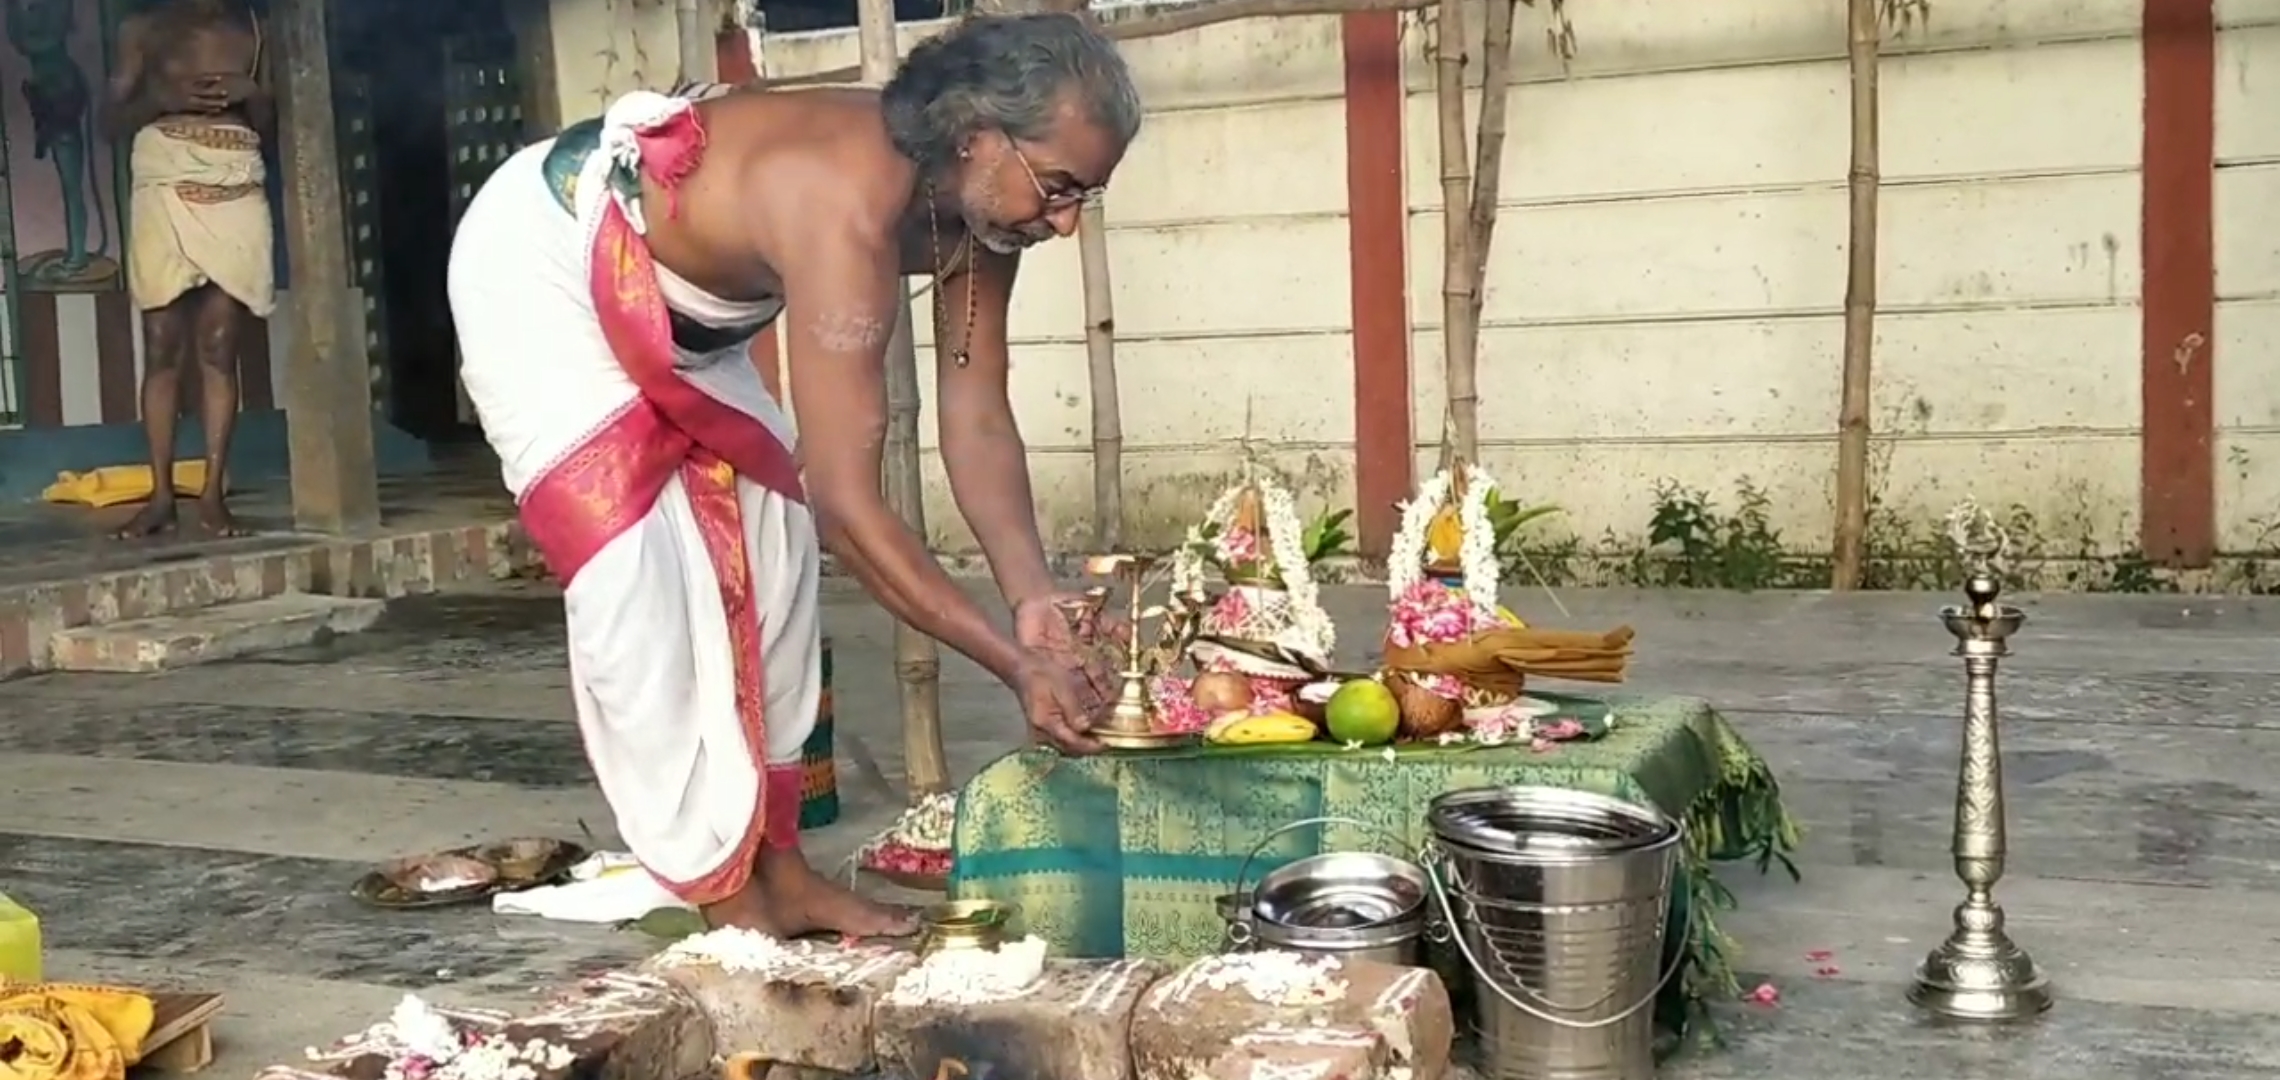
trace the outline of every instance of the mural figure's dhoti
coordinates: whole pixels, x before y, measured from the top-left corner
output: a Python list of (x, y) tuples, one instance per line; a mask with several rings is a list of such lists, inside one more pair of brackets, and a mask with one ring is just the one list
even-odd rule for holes
[(140, 310), (161, 309), (192, 289), (213, 283), (259, 317), (266, 318), (275, 310), (274, 232), (264, 185), (265, 177), (258, 133), (238, 125), (162, 122), (141, 128), (132, 143), (128, 279), (133, 299)]

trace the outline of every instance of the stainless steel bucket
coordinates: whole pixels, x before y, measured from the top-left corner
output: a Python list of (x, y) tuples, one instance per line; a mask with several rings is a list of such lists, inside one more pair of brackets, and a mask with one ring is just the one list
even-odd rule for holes
[(1476, 984), (1471, 1024), (1480, 1041), (1482, 1080), (1652, 1080), (1652, 1003), (1680, 965), (1662, 966), (1665, 925), (1683, 832), (1678, 822), (1654, 810), (1597, 795), (1555, 788), (1476, 788), (1443, 794), (1428, 804), (1429, 851), (1421, 858), (1436, 898)]
[(1414, 861), (1366, 852), (1327, 853), (1298, 859), (1261, 877), (1255, 888), (1246, 888), (1253, 859), (1275, 836), (1304, 825), (1341, 822), (1345, 819), (1308, 819), (1283, 826), (1261, 839), (1239, 874), (1235, 892), (1217, 898), (1219, 913), (1228, 925), (1229, 944), (1239, 949), (1257, 946), (1314, 955), (1409, 965), (1422, 962), (1420, 940), (1428, 930), (1427, 877)]

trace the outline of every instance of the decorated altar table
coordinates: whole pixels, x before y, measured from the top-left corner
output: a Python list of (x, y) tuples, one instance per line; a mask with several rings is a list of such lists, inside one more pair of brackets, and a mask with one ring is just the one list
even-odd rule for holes
[(1733, 902), (1712, 873), (1712, 863), (1754, 862), (1753, 870), (1787, 867), (1796, 836), (1767, 765), (1708, 703), (1695, 698), (1611, 694), (1587, 697), (1534, 693), (1559, 709), (1538, 723), (1574, 720), (1597, 738), (1544, 745), (1413, 745), (1351, 749), (1323, 742), (1265, 747), (1194, 747), (1077, 759), (1034, 748), (1008, 755), (982, 769), (960, 797), (954, 843), (953, 896), (1015, 904), (1027, 929), (1067, 956), (1140, 955), (1182, 960), (1225, 949), (1225, 929), (1213, 900), (1232, 890), (1247, 854), (1275, 829), (1311, 817), (1341, 817), (1362, 822), (1293, 829), (1268, 843), (1251, 874), (1324, 850), (1370, 850), (1393, 854), (1391, 837), (1412, 848), (1427, 838), (1423, 811), (1431, 797), (1447, 790), (1479, 786), (1540, 785), (1584, 790), (1655, 806), (1682, 817), (1688, 828), (1686, 870), (1673, 907), (1672, 947), (1691, 942), (1690, 969), (1659, 1012), (1673, 1028), (1705, 993), (1731, 989), (1732, 974), (1712, 912)]

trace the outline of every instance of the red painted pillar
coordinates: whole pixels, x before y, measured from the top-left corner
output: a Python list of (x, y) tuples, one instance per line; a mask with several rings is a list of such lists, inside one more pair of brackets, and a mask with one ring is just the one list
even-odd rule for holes
[(1414, 443), (1406, 264), (1407, 208), (1403, 169), (1405, 90), (1402, 77), (1401, 15), (1392, 11), (1351, 13), (1342, 16), (1349, 219), (1355, 447), (1358, 534), (1363, 552), (1381, 557), (1388, 552), (1399, 519), (1394, 505), (1413, 489)]
[(2187, 568), (2207, 567), (2214, 560), (2216, 533), (2213, 388), (2215, 288), (2213, 233), (2215, 46), (2214, 0), (2143, 0), (2144, 77), (2141, 228), (2143, 295), (2141, 314), (2142, 417), (2141, 549), (2155, 564)]

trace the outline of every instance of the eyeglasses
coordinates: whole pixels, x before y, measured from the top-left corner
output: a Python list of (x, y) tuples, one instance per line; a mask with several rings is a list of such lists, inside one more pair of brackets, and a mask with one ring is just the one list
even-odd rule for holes
[(1097, 203), (1105, 191), (1105, 185), (1082, 188), (1067, 188), (1050, 191), (1046, 188), (1033, 165), (1021, 148), (1020, 144), (1009, 135), (1006, 142), (1029, 178), (1048, 212)]

